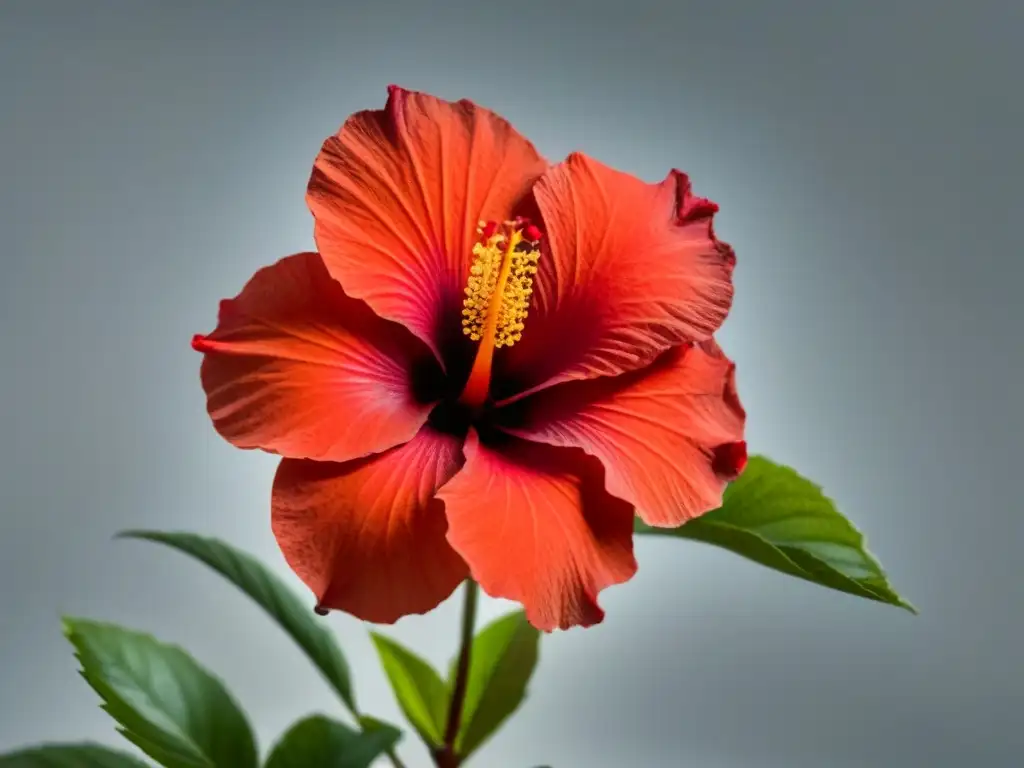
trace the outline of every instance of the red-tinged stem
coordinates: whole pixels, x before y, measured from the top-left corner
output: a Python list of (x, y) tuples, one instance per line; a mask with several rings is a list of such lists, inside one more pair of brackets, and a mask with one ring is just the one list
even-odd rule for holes
[(467, 689), (473, 642), (479, 587), (473, 580), (468, 579), (465, 586), (459, 655), (457, 661), (456, 672), (444, 738), (444, 744), (432, 753), (437, 768), (459, 768), (462, 758), (456, 753), (456, 740), (459, 734)]

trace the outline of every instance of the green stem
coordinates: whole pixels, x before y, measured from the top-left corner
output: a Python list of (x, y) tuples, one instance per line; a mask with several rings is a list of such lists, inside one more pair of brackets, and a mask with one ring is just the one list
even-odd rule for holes
[(465, 587), (459, 651), (443, 746), (434, 753), (435, 762), (438, 768), (458, 768), (461, 762), (455, 747), (460, 728), (466, 695), (474, 635), (477, 602), (479, 590), (478, 585), (470, 578)]

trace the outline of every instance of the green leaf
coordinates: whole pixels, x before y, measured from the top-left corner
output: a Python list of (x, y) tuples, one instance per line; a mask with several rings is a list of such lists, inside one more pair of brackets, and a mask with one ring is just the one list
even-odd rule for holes
[(393, 640), (376, 633), (370, 633), (399, 705), (406, 717), (427, 744), (437, 746), (442, 745), (450, 694), (448, 686), (428, 663)]
[(527, 685), (538, 661), (540, 632), (527, 621), (524, 612), (516, 612), (495, 621), (479, 632), (474, 639), (460, 731), (456, 743), (456, 752), (463, 757), (470, 755), (512, 714), (525, 698)]
[(47, 744), (0, 756), (0, 768), (147, 768), (146, 764), (130, 755), (95, 744), (87, 743), (75, 743), (73, 744)]
[(252, 732), (244, 714), (221, 683), (201, 667), (183, 649), (159, 642), (151, 636), (112, 625), (81, 619), (64, 618), (64, 628), (82, 666), (81, 674), (103, 700), (103, 707), (119, 724), (121, 733), (148, 755), (168, 768), (254, 768), (257, 763), (256, 749)]
[(363, 724), (364, 732), (357, 731), (343, 724), (319, 715), (315, 715), (304, 719), (292, 726), (275, 747), (267, 761), (264, 768), (369, 768), (377, 758), (395, 745), (402, 734), (398, 729), (378, 721)]
[(879, 563), (866, 549), (864, 537), (836, 508), (833, 502), (823, 494), (821, 488), (792, 469), (755, 455), (738, 479), (727, 487), (721, 507), (674, 529), (652, 528), (636, 519), (635, 532), (694, 540), (724, 548), (770, 568), (817, 584), (865, 598), (898, 606), (916, 614), (916, 609), (894, 591)]
[(216, 539), (185, 533), (145, 531), (124, 531), (117, 537), (146, 540), (163, 544), (198, 559), (223, 576), (251, 598), (270, 615), (301, 648), (320, 671), (352, 713), (357, 713), (349, 667), (334, 637), (297, 595), (264, 565), (252, 556)]

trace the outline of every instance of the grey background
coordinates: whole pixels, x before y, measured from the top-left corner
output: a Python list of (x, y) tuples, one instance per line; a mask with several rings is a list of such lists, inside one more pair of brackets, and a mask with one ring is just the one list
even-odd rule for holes
[[(313, 244), (303, 190), (318, 146), (352, 111), (382, 105), (388, 82), (485, 103), (506, 115), (552, 159), (576, 148), (653, 181), (675, 164), (691, 173), (698, 192), (722, 203), (719, 231), (738, 250), (737, 303), (720, 339), (737, 361), (752, 449), (792, 464), (822, 484), (864, 531), (897, 587), (921, 608), (921, 617), (803, 584), (697, 544), (641, 540), (639, 576), (603, 596), (604, 626), (547, 637), (528, 705), (480, 754), (480, 765), (765, 767), (878, 766), (1017, 766), (1024, 748), (1021, 517), (1016, 478), (1021, 427), (1021, 255), (1024, 4), (1017, 2), (818, 2), (412, 3), (216, 3), (140, 0), (0, 2), (0, 751), (42, 740), (90, 738), (120, 743), (94, 695), (78, 678), (57, 617), (69, 613), (123, 622), (182, 644), (223, 677), (248, 709), (263, 746), (304, 712), (338, 710), (325, 684), (260, 612), (204, 568), (149, 544), (110, 541), (122, 527), (187, 529), (218, 535), (258, 554), (293, 583), (268, 529), (268, 494), (274, 459), (233, 449), (216, 437), (205, 416), (190, 335), (211, 329), (218, 299), (235, 294), (255, 268)], [(359, 693), (368, 712), (400, 718), (361, 625), (330, 617), (358, 674)], [(389, 631), (440, 664), (455, 647), (456, 600), (426, 618), (407, 618)], [(425, 752), (406, 746), (412, 766), (425, 765)], [(488, 600), (484, 620), (509, 608)]]

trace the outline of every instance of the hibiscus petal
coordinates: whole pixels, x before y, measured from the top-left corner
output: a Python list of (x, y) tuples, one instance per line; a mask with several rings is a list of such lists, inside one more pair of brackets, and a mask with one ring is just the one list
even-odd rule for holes
[(600, 622), (604, 616), (596, 597), (603, 588), (629, 580), (637, 569), (632, 550), (632, 507), (604, 492), (600, 464), (582, 453), (510, 438), (499, 447), (482, 444), (474, 431), (465, 445), (466, 465), (437, 495), (444, 501), (449, 527), (448, 540), (469, 564), (472, 574), (487, 594), (523, 603), (530, 623), (545, 631), (578, 625), (587, 626)]
[(578, 447), (601, 460), (605, 468), (607, 492), (633, 504), (642, 520), (652, 526), (675, 527), (720, 505), (725, 485), (742, 471), (746, 461), (746, 446), (743, 440), (745, 413), (736, 395), (733, 365), (712, 340), (693, 347), (681, 347), (668, 351), (649, 368), (618, 377), (567, 383), (543, 390), (515, 405), (505, 418), (519, 426), (507, 428), (512, 434), (558, 446)]
[(462, 298), (479, 220), (507, 220), (546, 165), (532, 145), (501, 117), (468, 101), (452, 102), (391, 86), (385, 110), (365, 111), (351, 116), (336, 135), (327, 139), (317, 157), (306, 199), (315, 219), (315, 240), (329, 270), (351, 296), (365, 300), (379, 315), (401, 323), (427, 343), (442, 361), (453, 346), (464, 351), (466, 344), (461, 334)]
[(304, 253), (285, 258), (257, 272), (236, 298), (222, 302), (217, 329), (212, 334), (194, 338), (193, 347), (205, 353), (201, 371), (209, 413), (219, 434), (240, 448), (259, 448), (289, 457), (345, 461), (392, 447), (412, 438), (430, 414), (429, 396), (415, 385), (429, 380), (429, 366), (436, 368), (429, 351), (402, 326), (377, 317), (364, 303), (347, 297), (327, 272), (316, 253)]
[(661, 184), (649, 184), (578, 153), (548, 170), (533, 189), (542, 218), (548, 245), (538, 265), (530, 311), (522, 341), (503, 355), (498, 380), (503, 386), (496, 399), (504, 399), (562, 381), (614, 375), (643, 367), (672, 345), (709, 339), (726, 317), (732, 302), (733, 249), (716, 239), (711, 222), (718, 206), (691, 194), (688, 176), (674, 169)]
[(426, 426), (407, 444), (378, 455), (344, 463), (284, 459), (274, 480), (272, 526), (279, 545), (289, 565), (318, 598), (318, 610), (339, 609), (369, 622), (390, 623), (407, 614), (427, 612), (446, 599), (468, 574), (466, 565), (445, 540), (447, 524), (442, 504), (434, 497), (435, 491), (457, 471), (462, 462), (460, 438), (440, 433)]

